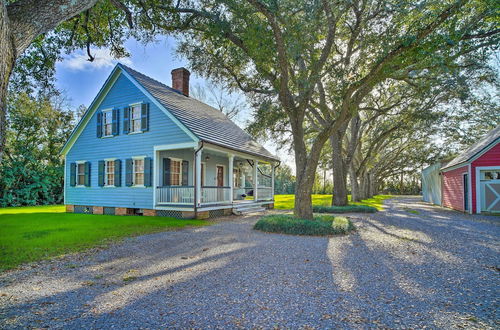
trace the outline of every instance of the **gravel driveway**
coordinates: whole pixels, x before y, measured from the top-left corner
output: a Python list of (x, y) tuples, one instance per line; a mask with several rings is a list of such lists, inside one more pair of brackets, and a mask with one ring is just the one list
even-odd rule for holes
[(387, 210), (370, 216), (353, 215), (358, 231), (348, 236), (327, 238), (290, 236), (260, 233), (252, 230), (256, 217), (235, 217), (207, 227), (160, 233), (133, 238), (104, 250), (75, 255), (26, 267), (0, 275), (0, 327), (103, 328), (235, 328), (244, 327), (326, 328), (407, 327), (456, 328), (461, 327), (500, 328), (499, 308), (500, 268), (500, 217), (470, 216), (420, 203), (418, 198), (398, 198), (387, 201)]

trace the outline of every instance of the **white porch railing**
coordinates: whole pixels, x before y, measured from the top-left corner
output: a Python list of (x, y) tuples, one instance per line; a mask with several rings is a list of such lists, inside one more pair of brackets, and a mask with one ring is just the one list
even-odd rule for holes
[(272, 187), (258, 187), (257, 190), (257, 196), (258, 200), (272, 200), (273, 198), (273, 194)]
[(201, 204), (213, 204), (226, 203), (230, 203), (231, 199), (230, 197), (231, 191), (231, 187), (211, 187), (205, 186), (201, 188)]
[(190, 186), (166, 186), (164, 187), (157, 187), (157, 192), (156, 196), (158, 204), (189, 204), (194, 205), (194, 187)]
[(235, 201), (242, 200), (252, 200), (253, 198), (253, 194), (254, 188), (252, 187), (247, 187), (243, 188), (239, 187), (235, 187), (234, 189), (233, 187), (233, 200), (237, 200)]

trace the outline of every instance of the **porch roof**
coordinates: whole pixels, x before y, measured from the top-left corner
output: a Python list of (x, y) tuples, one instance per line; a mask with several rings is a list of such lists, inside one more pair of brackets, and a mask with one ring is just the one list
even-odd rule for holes
[(193, 98), (184, 95), (160, 82), (153, 79), (122, 64), (119, 65), (138, 82), (155, 98), (167, 109), (184, 125), (201, 140), (207, 142), (234, 150), (261, 156), (279, 161), (279, 159), (258, 143), (248, 134), (228, 118), (220, 111), (208, 105)]

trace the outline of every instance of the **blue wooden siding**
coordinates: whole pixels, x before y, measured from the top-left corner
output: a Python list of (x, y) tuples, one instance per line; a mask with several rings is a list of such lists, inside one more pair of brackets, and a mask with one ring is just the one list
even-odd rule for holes
[(162, 173), (163, 173), (162, 169), (163, 165), (163, 158), (174, 158), (189, 161), (188, 176), (188, 185), (194, 186), (194, 155), (195, 149), (181, 149), (179, 150), (175, 150), (161, 151), (158, 156), (160, 159), (159, 164), (160, 168), (158, 170), (158, 182), (160, 186), (163, 185), (163, 177)]
[[(217, 186), (216, 177), (216, 165), (224, 165), (224, 186), (229, 186), (228, 175), (228, 166), (229, 162), (227, 157), (225, 157), (204, 152), (202, 155), (202, 161), (206, 163), (205, 176), (205, 186)], [(205, 159), (206, 156), (210, 156), (208, 160)]]
[[(66, 196), (65, 204), (139, 208), (153, 208), (153, 187), (143, 188), (125, 187), (125, 162), (122, 160), (122, 187), (112, 188), (98, 187), (98, 161), (108, 158), (126, 159), (135, 156), (144, 156), (153, 158), (154, 146), (177, 143), (192, 142), (191, 138), (170, 119), (130, 81), (121, 74), (100, 105), (98, 111), (111, 108), (120, 108), (119, 136), (107, 138), (96, 138), (97, 112), (93, 116), (66, 156), (66, 178), (65, 182)], [(148, 102), (150, 107), (149, 132), (127, 135), (123, 133), (123, 109), (130, 104), (139, 102)], [(91, 162), (91, 187), (71, 187), (69, 183), (70, 163), (82, 160)]]

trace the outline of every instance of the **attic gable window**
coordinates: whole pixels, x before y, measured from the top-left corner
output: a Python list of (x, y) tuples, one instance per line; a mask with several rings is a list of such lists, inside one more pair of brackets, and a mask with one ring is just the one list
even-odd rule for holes
[(139, 103), (131, 104), (125, 108), (124, 114), (123, 129), (123, 133), (128, 134), (141, 133), (149, 130), (149, 103)]
[(103, 112), (103, 118), (104, 124), (103, 126), (104, 130), (103, 135), (106, 136), (111, 136), (112, 134), (112, 112), (110, 111), (105, 111), (107, 112)]
[(131, 127), (130, 132), (132, 133), (137, 132), (141, 132), (141, 104), (138, 104), (131, 107)]

